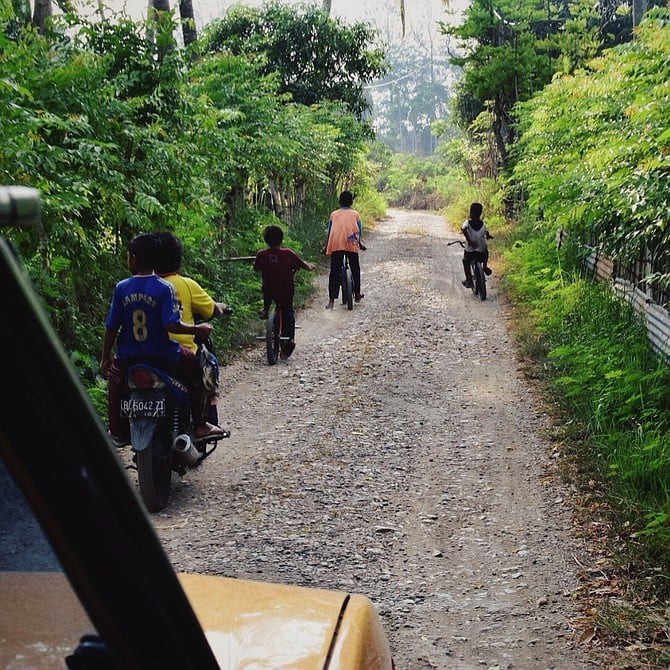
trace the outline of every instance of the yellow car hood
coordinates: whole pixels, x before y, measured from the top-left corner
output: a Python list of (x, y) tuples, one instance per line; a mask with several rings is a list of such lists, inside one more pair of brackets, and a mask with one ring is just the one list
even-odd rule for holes
[[(391, 670), (391, 656), (378, 614), (367, 597), (341, 592), (191, 574), (180, 574), (179, 579), (222, 669), (245, 668), (276, 670), (325, 669), (351, 670), (361, 668)], [(63, 667), (65, 657), (74, 651), (81, 636), (94, 630), (64, 575), (57, 573), (0, 573), (0, 610), (3, 614), (0, 626), (0, 667), (10, 667), (14, 670), (37, 670)]]

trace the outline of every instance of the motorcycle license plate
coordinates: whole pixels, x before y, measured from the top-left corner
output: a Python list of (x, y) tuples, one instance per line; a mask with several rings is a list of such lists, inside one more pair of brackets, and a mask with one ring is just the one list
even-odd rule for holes
[(164, 397), (142, 397), (138, 398), (122, 399), (121, 404), (121, 415), (130, 418), (141, 417), (165, 417), (166, 405)]

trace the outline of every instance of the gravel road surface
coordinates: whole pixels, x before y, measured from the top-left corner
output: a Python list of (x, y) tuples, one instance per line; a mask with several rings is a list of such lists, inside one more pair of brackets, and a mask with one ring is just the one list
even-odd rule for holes
[(462, 286), (461, 246), (446, 243), (459, 237), (439, 215), (394, 211), (366, 237), (367, 251), (361, 253), (364, 300), (350, 311), (340, 304), (327, 311), (326, 274), (313, 277), (318, 289), (312, 303), (298, 313), (297, 347), (290, 360), (267, 366), (262, 343), (222, 370), (221, 420), (233, 433), (203, 465), (175, 482), (169, 507), (151, 518), (177, 570), (362, 592), (371, 598), (381, 614), (399, 670), (450, 669), (580, 670), (594, 665), (581, 650), (570, 622), (575, 615), (571, 593), (577, 586), (576, 540), (571, 536), (571, 515), (558, 482), (551, 475), (551, 449), (541, 436), (546, 420), (531, 390), (519, 373), (506, 323), (507, 310), (494, 274), (489, 279), (489, 296), (484, 303)]

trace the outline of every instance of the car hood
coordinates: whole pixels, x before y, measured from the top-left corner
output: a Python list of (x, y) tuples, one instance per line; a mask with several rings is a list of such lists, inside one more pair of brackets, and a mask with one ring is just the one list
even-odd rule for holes
[[(179, 574), (179, 579), (221, 668), (290, 669), (294, 670), (323, 668), (346, 670), (357, 668), (391, 669), (391, 657), (378, 615), (368, 597), (340, 592), (193, 574)], [(63, 667), (65, 657), (73, 652), (81, 636), (94, 630), (65, 576), (60, 573), (38, 573), (0, 572), (0, 610), (6, 614), (0, 626), (0, 666), (19, 670)]]

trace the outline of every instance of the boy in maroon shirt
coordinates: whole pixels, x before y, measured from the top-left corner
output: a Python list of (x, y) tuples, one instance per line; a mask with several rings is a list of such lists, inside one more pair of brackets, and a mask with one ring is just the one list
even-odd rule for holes
[(260, 319), (267, 319), (269, 310), (273, 302), (283, 315), (281, 336), (289, 338), (280, 355), (284, 359), (289, 357), (295, 348), (295, 317), (293, 305), (294, 291), (294, 276), (297, 269), (313, 270), (315, 266), (303, 260), (290, 249), (281, 247), (283, 239), (283, 231), (278, 225), (270, 225), (265, 228), (263, 237), (269, 248), (257, 252), (254, 262), (253, 269), (261, 273), (262, 279), (263, 308), (259, 313)]

